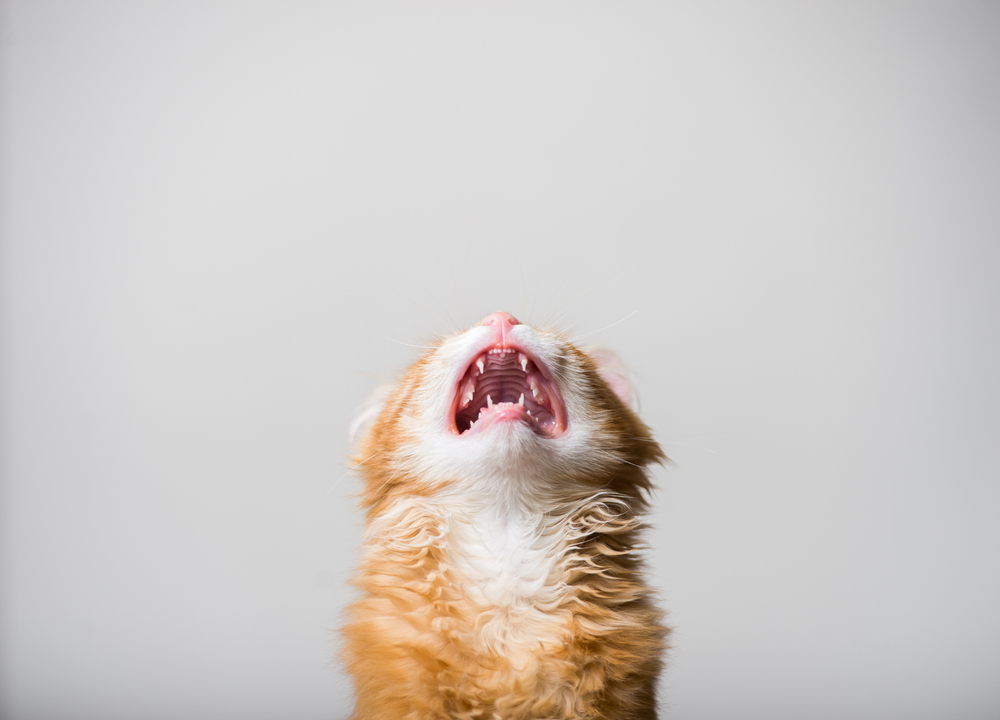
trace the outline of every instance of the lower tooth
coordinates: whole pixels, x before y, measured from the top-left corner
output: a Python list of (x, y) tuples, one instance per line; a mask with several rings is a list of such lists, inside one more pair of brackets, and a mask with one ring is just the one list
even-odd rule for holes
[(523, 407), (524, 405), (524, 395), (525, 394), (521, 393), (518, 403), (519, 405)]

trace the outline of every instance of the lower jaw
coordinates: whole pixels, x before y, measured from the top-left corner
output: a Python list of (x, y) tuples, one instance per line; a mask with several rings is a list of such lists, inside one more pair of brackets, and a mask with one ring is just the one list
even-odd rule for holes
[(483, 413), (470, 429), (461, 435), (475, 436), (495, 428), (506, 426), (510, 428), (521, 426), (541, 436), (546, 436), (545, 432), (539, 427), (538, 422), (521, 410), (502, 409), (494, 410)]

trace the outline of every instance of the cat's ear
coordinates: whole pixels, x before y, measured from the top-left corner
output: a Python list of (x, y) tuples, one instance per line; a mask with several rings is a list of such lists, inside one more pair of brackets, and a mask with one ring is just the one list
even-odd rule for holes
[(382, 385), (375, 388), (364, 403), (357, 409), (350, 425), (350, 440), (352, 447), (355, 443), (365, 433), (381, 413), (393, 389), (393, 385)]
[(588, 348), (587, 353), (595, 363), (599, 373), (602, 378), (622, 401), (627, 406), (634, 409), (635, 398), (623, 364), (615, 353), (605, 348), (599, 347)]

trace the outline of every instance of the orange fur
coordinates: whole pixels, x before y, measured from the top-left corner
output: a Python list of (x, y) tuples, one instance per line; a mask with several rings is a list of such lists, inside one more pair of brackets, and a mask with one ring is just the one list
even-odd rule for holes
[(355, 720), (598, 720), (655, 719), (655, 687), (668, 632), (642, 578), (638, 548), (649, 478), (644, 467), (665, 458), (646, 427), (604, 382), (589, 355), (557, 338), (566, 377), (571, 375), (590, 404), (585, 419), (570, 419), (594, 431), (587, 464), (564, 468), (547, 480), (521, 516), (530, 518), (532, 531), (513, 544), (526, 547), (524, 565), (541, 569), (536, 583), (528, 570), (508, 594), (483, 589), (502, 572), (480, 574), (468, 548), (479, 547), (484, 522), (475, 509), (489, 507), (490, 498), (468, 499), (463, 477), (425, 477), (412, 457), (422, 419), (416, 398), (440, 356), (431, 351), (407, 372), (356, 450), (365, 484), (363, 504), (368, 511), (365, 550), (355, 582), (361, 597), (350, 607), (344, 632), (343, 659), (356, 684)]

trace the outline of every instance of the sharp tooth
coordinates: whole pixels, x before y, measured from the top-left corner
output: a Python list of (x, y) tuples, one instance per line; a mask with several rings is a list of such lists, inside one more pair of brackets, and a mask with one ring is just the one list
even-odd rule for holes
[(532, 381), (530, 385), (534, 399), (538, 402), (541, 402), (542, 396), (540, 393), (536, 382)]
[(476, 364), (479, 370), (479, 373), (482, 374), (484, 370), (484, 362), (482, 357), (481, 356), (478, 360), (477, 358)]
[(527, 371), (527, 366), (528, 360), (526, 356), (522, 354), (519, 354), (520, 363), (523, 371), (526, 373)]
[(521, 393), (518, 403), (519, 405), (523, 407), (524, 405), (524, 395), (525, 394)]
[(493, 403), (490, 395), (488, 393), (487, 398), (487, 407), (492, 409)]
[(527, 410), (527, 414), (530, 416), (532, 416), (532, 414), (530, 410)]

